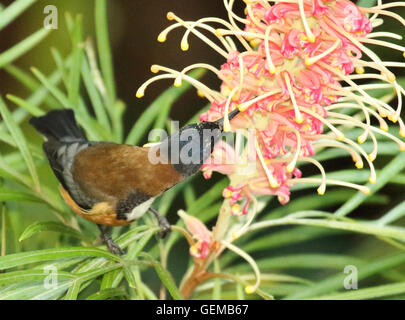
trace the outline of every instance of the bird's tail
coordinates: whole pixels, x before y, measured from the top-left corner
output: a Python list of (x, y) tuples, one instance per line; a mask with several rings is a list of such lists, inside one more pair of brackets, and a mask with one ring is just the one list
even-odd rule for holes
[(35, 127), (37, 131), (44, 135), (48, 140), (54, 140), (67, 143), (74, 142), (85, 141), (87, 140), (82, 130), (78, 126), (75, 119), (73, 111), (70, 109), (63, 110), (54, 110), (49, 112), (45, 115), (40, 117), (34, 117), (30, 119), (29, 123)]

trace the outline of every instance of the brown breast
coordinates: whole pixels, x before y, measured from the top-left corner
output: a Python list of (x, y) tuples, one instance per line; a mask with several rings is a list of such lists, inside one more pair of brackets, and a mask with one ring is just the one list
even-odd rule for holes
[(76, 156), (72, 168), (72, 173), (75, 181), (86, 195), (98, 202), (105, 201), (114, 205), (118, 201), (124, 199), (135, 192), (142, 193), (151, 196), (157, 196), (184, 179), (170, 164), (152, 164), (148, 158), (148, 154), (149, 148), (144, 148), (127, 145), (122, 145), (111, 143), (103, 143), (92, 146), (81, 151)]

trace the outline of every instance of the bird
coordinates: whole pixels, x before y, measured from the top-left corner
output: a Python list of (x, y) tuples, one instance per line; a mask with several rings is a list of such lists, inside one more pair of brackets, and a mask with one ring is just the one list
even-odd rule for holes
[[(224, 133), (224, 117), (212, 122), (201, 122), (188, 125), (164, 139), (159, 143), (142, 147), (105, 141), (89, 141), (77, 123), (73, 109), (57, 109), (39, 117), (32, 117), (29, 122), (45, 138), (43, 149), (53, 173), (59, 181), (59, 190), (64, 201), (74, 213), (97, 224), (100, 230), (102, 240), (110, 252), (121, 256), (124, 252), (113, 240), (110, 234), (111, 227), (127, 225), (140, 218), (148, 211), (155, 216), (160, 227), (159, 236), (163, 239), (171, 230), (169, 222), (151, 204), (159, 196), (188, 177), (198, 172), (203, 164), (210, 156), (216, 143), (221, 139)], [(237, 108), (226, 116), (228, 122), (240, 112)]]

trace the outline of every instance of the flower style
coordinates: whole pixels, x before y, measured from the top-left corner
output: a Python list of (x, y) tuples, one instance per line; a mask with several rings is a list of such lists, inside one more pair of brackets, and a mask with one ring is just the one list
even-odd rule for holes
[(198, 259), (202, 259), (206, 258), (210, 250), (210, 248), (214, 242), (211, 233), (203, 223), (199, 219), (188, 214), (181, 210), (177, 213), (183, 220), (188, 230), (191, 234), (193, 238), (196, 242), (190, 246), (190, 253), (194, 258)]
[[(373, 32), (373, 28), (383, 24), (378, 15), (390, 16), (405, 25), (403, 18), (385, 9), (405, 4), (400, 2), (378, 5), (372, 8), (361, 8), (347, 0), (292, 0), (286, 1), (246, 0), (245, 18), (233, 12), (234, 0), (223, 0), (228, 14), (229, 22), (212, 16), (192, 22), (185, 21), (169, 11), (167, 18), (176, 22), (159, 34), (158, 40), (164, 42), (170, 31), (181, 26), (187, 29), (181, 41), (181, 50), (189, 50), (188, 38), (191, 33), (197, 36), (225, 58), (226, 62), (218, 69), (208, 64), (199, 63), (186, 67), (180, 72), (156, 64), (151, 67), (152, 72), (167, 72), (152, 78), (139, 88), (137, 96), (142, 96), (146, 87), (152, 82), (160, 79), (173, 78), (175, 85), (180, 85), (183, 79), (190, 82), (211, 102), (211, 108), (200, 116), (200, 121), (213, 121), (226, 116), (237, 107), (243, 112), (231, 121), (225, 121), (226, 130), (255, 129), (254, 143), (258, 164), (250, 175), (240, 174), (247, 161), (235, 161), (231, 164), (221, 163), (222, 152), (233, 158), (238, 157), (232, 147), (220, 142), (215, 148), (213, 156), (202, 168), (205, 177), (209, 178), (214, 170), (230, 176), (230, 184), (223, 192), (224, 197), (231, 199), (232, 211), (235, 215), (246, 214), (250, 203), (255, 195), (277, 195), (282, 204), (288, 203), (291, 186), (301, 183), (319, 183), (318, 194), (324, 194), (328, 183), (355, 188), (365, 193), (369, 192), (368, 187), (338, 180), (327, 179), (323, 166), (313, 157), (318, 149), (327, 147), (340, 148), (350, 154), (357, 168), (363, 168), (365, 160), (370, 168), (370, 183), (375, 183), (377, 178), (373, 164), (378, 152), (376, 134), (381, 134), (396, 142), (401, 150), (405, 150), (405, 143), (388, 131), (387, 119), (399, 125), (401, 137), (405, 137), (405, 127), (400, 115), (403, 95), (405, 91), (397, 82), (395, 76), (387, 67), (405, 67), (404, 63), (384, 62), (364, 44), (380, 45), (404, 52), (405, 47), (374, 38), (382, 37), (400, 39), (399, 35), (388, 32)], [(201, 66), (215, 73), (223, 81), (219, 92), (186, 75), (188, 71)], [(395, 110), (384, 101), (373, 98), (366, 90), (391, 87), (397, 96), (398, 106)], [(309, 162), (318, 167), (321, 173), (321, 179), (303, 178), (296, 166), (298, 161)], [(355, 127), (361, 130), (356, 143), (345, 136), (340, 128), (345, 126)], [(374, 148), (368, 155), (360, 145), (370, 138)], [(220, 46), (200, 31), (206, 31), (217, 36)], [(380, 81), (372, 84), (356, 84), (363, 79)], [(339, 110), (349, 109), (360, 111), (357, 116)], [(372, 125), (373, 118), (379, 122), (379, 128)], [(214, 28), (211, 24), (219, 24), (221, 28)], [(238, 46), (230, 37), (238, 39)], [(364, 54), (370, 61), (363, 59)]]

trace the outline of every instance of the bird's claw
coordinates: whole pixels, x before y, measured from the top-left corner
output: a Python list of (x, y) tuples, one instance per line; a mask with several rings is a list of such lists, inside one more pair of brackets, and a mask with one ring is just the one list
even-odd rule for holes
[(161, 225), (161, 227), (158, 233), (158, 237), (162, 239), (164, 239), (172, 230), (170, 225), (168, 224), (166, 225)]
[(111, 239), (109, 239), (106, 241), (106, 245), (109, 251), (114, 254), (117, 255), (124, 255), (125, 253), (125, 251)]

